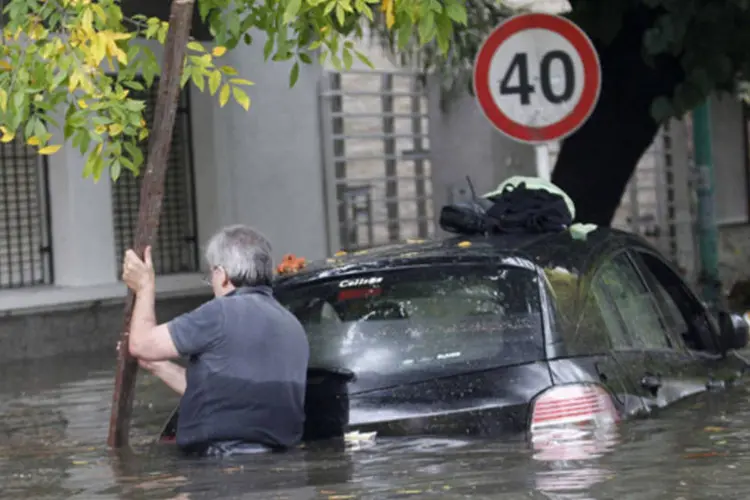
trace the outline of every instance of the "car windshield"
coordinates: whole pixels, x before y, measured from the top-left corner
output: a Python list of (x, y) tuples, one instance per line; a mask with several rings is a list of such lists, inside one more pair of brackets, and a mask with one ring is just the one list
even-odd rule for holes
[(276, 296), (304, 325), (310, 340), (310, 366), (346, 368), (358, 375), (412, 372), (461, 365), (469, 369), (538, 360), (542, 354), (542, 324), (537, 273), (525, 268), (454, 264), (450, 266), (429, 266), (374, 272), (315, 282), (298, 287), (277, 289)]

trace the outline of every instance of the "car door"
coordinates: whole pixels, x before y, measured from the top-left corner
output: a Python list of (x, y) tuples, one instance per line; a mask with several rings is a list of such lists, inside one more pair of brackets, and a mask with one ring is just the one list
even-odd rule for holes
[(599, 266), (593, 265), (579, 273), (573, 273), (559, 269), (544, 269), (549, 295), (555, 299), (550, 302), (552, 329), (559, 334), (559, 343), (556, 347), (555, 354), (550, 360), (550, 370), (555, 384), (577, 383), (584, 380), (595, 381), (609, 390), (623, 415), (632, 416), (649, 411), (639, 394), (639, 390), (633, 382), (633, 377), (623, 372), (621, 365), (613, 355), (613, 346), (622, 343), (623, 328), (617, 320), (613, 321), (605, 316), (606, 310), (601, 308), (601, 298), (592, 293), (590, 277)]
[(685, 356), (686, 362), (696, 365), (700, 365), (707, 374), (707, 388), (711, 390), (720, 389), (734, 382), (744, 373), (746, 365), (745, 361), (733, 354), (723, 355), (720, 350), (718, 325), (711, 319), (710, 314), (703, 304), (679, 275), (660, 255), (646, 249), (632, 249), (633, 260), (641, 271), (648, 286), (651, 290), (673, 336), (683, 343), (687, 352)]
[(621, 331), (614, 349), (614, 356), (630, 376), (640, 395), (650, 408), (661, 408), (692, 394), (703, 391), (710, 376), (710, 372), (705, 365), (696, 361), (679, 337), (673, 334), (653, 294), (631, 256), (624, 250), (614, 255), (600, 268), (592, 284), (593, 293), (599, 297), (604, 312), (613, 326), (619, 323)]

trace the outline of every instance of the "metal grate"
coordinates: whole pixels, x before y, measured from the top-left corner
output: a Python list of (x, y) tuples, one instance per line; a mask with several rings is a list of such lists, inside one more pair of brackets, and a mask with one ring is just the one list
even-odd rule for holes
[(329, 244), (331, 251), (360, 249), (415, 238), (427, 238), (435, 234), (432, 195), (432, 184), (429, 158), (427, 100), (426, 92), (417, 74), (404, 72), (348, 71), (344, 72), (330, 72), (325, 75), (322, 96), (322, 118), (328, 206)]
[[(172, 274), (197, 271), (199, 266), (195, 209), (195, 205), (188, 88), (180, 94), (180, 102), (176, 116), (172, 142), (165, 181), (163, 202), (159, 228), (153, 250), (154, 265), (157, 274)], [(123, 171), (117, 182), (113, 183), (112, 191), (116, 257), (119, 277), (122, 271), (122, 258), (125, 251), (133, 243), (138, 216), (141, 182), (142, 176), (135, 177), (130, 171)], [(157, 93), (157, 80), (151, 88), (141, 92), (131, 92), (132, 97), (146, 100), (145, 118), (150, 130), (152, 129)], [(147, 154), (148, 141), (144, 141), (141, 147), (145, 158)]]
[(0, 289), (17, 288), (51, 284), (53, 280), (49, 202), (46, 159), (36, 154), (34, 149), (26, 146), (20, 141), (16, 140), (0, 144)]

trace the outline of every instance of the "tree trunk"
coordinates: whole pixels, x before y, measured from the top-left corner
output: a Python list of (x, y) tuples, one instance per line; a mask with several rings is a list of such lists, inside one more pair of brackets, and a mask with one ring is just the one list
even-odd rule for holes
[[(139, 214), (133, 248), (141, 257), (146, 246), (151, 245), (158, 229), (164, 189), (164, 181), (180, 91), (180, 82), (187, 43), (190, 32), (195, 0), (173, 0), (170, 9), (169, 28), (166, 40), (162, 73), (159, 81), (157, 101), (140, 196)], [(135, 296), (129, 291), (124, 312), (124, 323), (118, 355), (116, 377), (111, 412), (108, 445), (115, 448), (128, 446), (131, 411), (138, 365), (136, 360), (130, 356), (128, 346), (128, 335)]]
[(619, 205), (627, 184), (641, 157), (653, 142), (660, 125), (651, 117), (650, 106), (655, 98), (662, 95), (672, 96), (676, 85), (682, 78), (682, 71), (675, 58), (661, 58), (651, 67), (643, 59), (643, 35), (646, 28), (652, 24), (655, 10), (634, 12), (625, 20), (619, 33), (609, 45), (598, 47), (602, 70), (602, 85), (600, 101), (591, 117), (578, 131), (563, 142), (551, 180), (569, 194), (576, 205), (576, 221), (609, 226)]

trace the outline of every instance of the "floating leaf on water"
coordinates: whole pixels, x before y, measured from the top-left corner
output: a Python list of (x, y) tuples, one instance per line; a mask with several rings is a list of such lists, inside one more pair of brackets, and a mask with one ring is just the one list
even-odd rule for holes
[(400, 490), (396, 492), (399, 494), (408, 494), (406, 495), (420, 494), (424, 492), (421, 490), (414, 489), (410, 490)]
[(88, 461), (75, 460), (71, 462), (73, 463), (71, 464), (76, 465), (87, 465), (88, 463)]
[(353, 495), (333, 495), (328, 497), (329, 500), (346, 500), (355, 498), (355, 496)]
[(467, 241), (463, 241), (459, 243), (456, 245), (460, 248), (468, 248), (472, 246), (471, 242)]
[(705, 433), (706, 432), (721, 432), (726, 430), (726, 428), (714, 426), (708, 426), (704, 428)]

